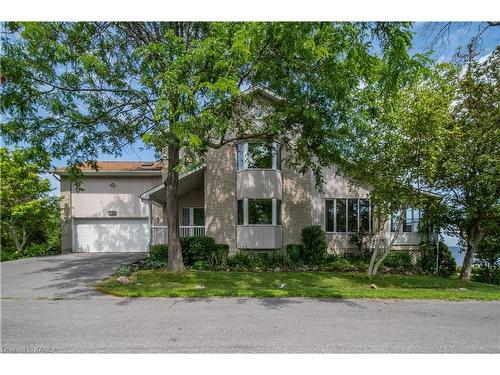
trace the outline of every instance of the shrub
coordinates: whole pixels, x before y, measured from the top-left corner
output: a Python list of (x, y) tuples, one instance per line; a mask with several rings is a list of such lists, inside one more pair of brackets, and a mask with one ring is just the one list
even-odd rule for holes
[(500, 285), (500, 237), (498, 224), (487, 228), (486, 235), (479, 245), (477, 253), (475, 256), (473, 272), (471, 278), (475, 281), (493, 284)]
[(332, 254), (327, 257), (325, 261), (324, 268), (329, 271), (344, 272), (352, 270), (352, 266), (348, 259), (345, 258), (334, 254)]
[(229, 258), (228, 263), (229, 267), (233, 270), (240, 271), (252, 271), (258, 268), (262, 269), (264, 266), (263, 258), (255, 254), (250, 253), (246, 251), (239, 251)]
[(327, 245), (326, 247), (325, 231), (318, 225), (314, 225), (303, 228), (301, 235), (302, 235), (302, 240), (304, 247), (303, 251), (304, 255), (304, 262), (311, 264), (321, 264), (324, 260), (326, 253)]
[(198, 261), (209, 262), (211, 257), (215, 253), (217, 249), (217, 245), (213, 237), (206, 236), (202, 236), (198, 237), (185, 237), (181, 238), (181, 242), (182, 252), (184, 264), (188, 266), (192, 266)]
[(125, 264), (127, 265), (120, 265), (115, 272), (115, 275), (118, 276), (128, 276), (135, 271), (135, 267), (131, 266), (133, 265)]
[(272, 253), (268, 254), (263, 258), (265, 267), (272, 270), (278, 268), (286, 271), (292, 268), (292, 262), (289, 255), (281, 249), (275, 249)]
[[(425, 274), (434, 274), (436, 270), (436, 249), (434, 244), (424, 243), (421, 246), (421, 254), (416, 264), (418, 271)], [(439, 255), (438, 274), (445, 277), (448, 277), (452, 275), (456, 272), (456, 263), (455, 259), (444, 242), (439, 242), (438, 247)]]
[(399, 272), (406, 272), (411, 271), (414, 267), (411, 255), (405, 251), (394, 251), (389, 253), (387, 257), (384, 259), (383, 264), (384, 266), (392, 268)]
[(228, 264), (229, 250), (229, 245), (225, 244), (216, 244), (215, 251), (211, 253), (206, 263), (210, 269), (215, 270), (223, 270), (227, 269)]
[(292, 263), (298, 263), (303, 262), (304, 256), (304, 248), (302, 244), (290, 244), (286, 246), (286, 251)]
[(168, 261), (168, 246), (165, 244), (157, 244), (159, 245), (154, 245), (150, 246), (149, 254), (149, 258), (151, 261), (158, 262), (163, 262), (167, 263)]

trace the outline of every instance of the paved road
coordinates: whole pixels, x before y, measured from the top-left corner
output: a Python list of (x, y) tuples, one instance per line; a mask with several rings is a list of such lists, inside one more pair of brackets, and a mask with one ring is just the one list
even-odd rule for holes
[(93, 283), (111, 272), (118, 263), (135, 259), (136, 255), (89, 255), (85, 254), (33, 259), (2, 263), (1, 347), (3, 351), (108, 352), (436, 352), (458, 353), (477, 352), (500, 353), (500, 302), (394, 301), (317, 299), (290, 298), (286, 299), (216, 298), (212, 299), (127, 299), (100, 295), (91, 288)]

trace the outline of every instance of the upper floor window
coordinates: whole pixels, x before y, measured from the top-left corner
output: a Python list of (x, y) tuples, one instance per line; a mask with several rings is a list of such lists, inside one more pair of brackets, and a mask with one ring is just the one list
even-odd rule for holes
[(347, 232), (352, 233), (360, 231), (372, 231), (372, 222), (370, 201), (366, 199), (354, 198), (336, 198), (334, 199), (327, 199), (325, 202), (325, 228), (326, 232), (346, 233)]
[(250, 169), (274, 169), (281, 170), (281, 144), (274, 142), (270, 143), (256, 142), (247, 142), (237, 144), (237, 170)]
[(419, 232), (420, 228), (420, 222), (423, 216), (423, 210), (415, 208), (407, 208), (403, 213), (402, 222), (400, 223), (400, 212), (394, 213), (391, 218), (391, 232), (399, 232), (398, 224), (401, 224), (402, 232)]

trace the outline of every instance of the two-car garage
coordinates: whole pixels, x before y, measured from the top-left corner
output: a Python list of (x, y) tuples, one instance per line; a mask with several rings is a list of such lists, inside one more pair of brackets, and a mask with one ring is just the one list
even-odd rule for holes
[(85, 219), (74, 219), (74, 252), (143, 252), (147, 251), (148, 240), (149, 236), (147, 219), (137, 218), (87, 218)]

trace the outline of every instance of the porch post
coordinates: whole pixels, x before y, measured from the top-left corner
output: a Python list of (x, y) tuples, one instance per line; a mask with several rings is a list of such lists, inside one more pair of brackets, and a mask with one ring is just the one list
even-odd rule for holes
[(151, 199), (148, 199), (148, 217), (149, 235), (149, 247), (151, 246), (153, 241), (152, 222), (152, 203)]

